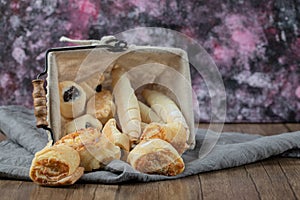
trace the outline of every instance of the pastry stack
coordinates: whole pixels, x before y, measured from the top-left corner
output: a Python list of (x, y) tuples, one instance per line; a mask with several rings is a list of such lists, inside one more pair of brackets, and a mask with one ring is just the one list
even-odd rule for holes
[(102, 74), (96, 74), (88, 79), (78, 83), (70, 80), (59, 83), (60, 107), (62, 122), (62, 136), (53, 146), (47, 146), (35, 155), (30, 170), (30, 176), (33, 181), (41, 185), (52, 186), (73, 184), (86, 172), (100, 169), (115, 159), (119, 159), (129, 163), (135, 169), (143, 173), (174, 176), (183, 172), (185, 166), (181, 156), (189, 147), (188, 142), (190, 131), (183, 115), (176, 103), (168, 96), (150, 86), (145, 88), (137, 95), (132, 87), (130, 79), (121, 65), (117, 64), (112, 68), (109, 78), (110, 86), (105, 88), (106, 77)]

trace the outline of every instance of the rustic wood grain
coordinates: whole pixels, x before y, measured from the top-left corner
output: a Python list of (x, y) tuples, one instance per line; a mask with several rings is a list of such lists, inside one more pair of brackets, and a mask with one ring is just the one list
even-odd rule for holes
[[(269, 135), (279, 134), (285, 132), (289, 131), (285, 125), (283, 124), (278, 123), (276, 124), (260, 124), (244, 123), (241, 123), (237, 124), (224, 124), (224, 126), (222, 132), (240, 132), (252, 134)], [(209, 124), (205, 123), (197, 125), (199, 128), (203, 128), (205, 129), (209, 128)], [(300, 124), (298, 127), (297, 124), (287, 124), (287, 126), (291, 126), (293, 128), (300, 130)]]
[[(78, 183), (70, 187), (58, 188), (53, 188), (41, 187), (28, 181), (0, 180), (0, 200), (17, 199), (37, 199), (41, 200), (56, 199), (70, 199), (74, 200), (81, 199), (102, 199), (106, 200), (115, 199), (169, 199), (173, 200), (180, 199), (300, 199), (300, 159), (274, 157), (266, 160), (238, 167), (211, 172), (205, 173), (176, 180), (145, 183), (128, 183), (117, 185), (93, 184), (82, 184)], [(300, 130), (299, 124), (225, 124), (223, 131), (230, 132), (239, 132), (266, 135), (271, 135), (291, 131)], [(208, 124), (200, 124), (200, 127), (207, 128)]]
[[(238, 132), (248, 133), (252, 134), (267, 135), (273, 135), (282, 133), (288, 131), (286, 127), (282, 124), (238, 124)], [(231, 125), (233, 129), (235, 128), (234, 124), (231, 124)], [(225, 126), (227, 126), (226, 124)]]
[(145, 200), (158, 199), (159, 197), (158, 189), (158, 185), (157, 183), (153, 183), (149, 182), (151, 183), (142, 183), (128, 184), (120, 185), (116, 193), (115, 198), (116, 200), (123, 199), (141, 199)]
[[(300, 199), (300, 159), (294, 158), (288, 158), (286, 159), (281, 159), (278, 161), (281, 168), (288, 181), (291, 188), (292, 188), (297, 199)], [(285, 125), (289, 131), (300, 131), (300, 123), (295, 123), (291, 124), (285, 124)]]
[(203, 199), (259, 199), (259, 195), (255, 188), (255, 186), (252, 181), (243, 167), (233, 168), (214, 172), (204, 173), (199, 175), (201, 183), (203, 194)]
[[(290, 182), (282, 168), (278, 162), (287, 159), (285, 158), (273, 158), (267, 160), (244, 166), (251, 179), (254, 184), (257, 191), (258, 191), (260, 199), (296, 199), (295, 190), (291, 186)], [(250, 125), (246, 125), (242, 127), (242, 132), (248, 132), (249, 130), (253, 133), (264, 135), (272, 135), (286, 132), (290, 131), (282, 124), (265, 124), (261, 125), (255, 124)]]
[(168, 199), (177, 200), (186, 199), (188, 200), (201, 199), (201, 189), (198, 177), (197, 175), (193, 176), (171, 181), (165, 181), (145, 183), (128, 184), (119, 186), (119, 189), (116, 194), (116, 199), (130, 199), (135, 200), (135, 199), (139, 200), (141, 199), (145, 200), (162, 199)]
[[(203, 199), (262, 199), (256, 185), (249, 173), (245, 167), (238, 167), (236, 168), (228, 169), (219, 171), (201, 174), (199, 175), (203, 193)], [(258, 127), (260, 126), (255, 127), (251, 124), (225, 124), (222, 132), (245, 132), (249, 133), (258, 134), (264, 131)], [(201, 124), (200, 127), (203, 128), (208, 128), (208, 126)]]
[(76, 184), (71, 186), (58, 188), (43, 187), (37, 185), (32, 182), (26, 181), (4, 180), (0, 180), (0, 188), (1, 200), (18, 199), (37, 199), (42, 200), (57, 199), (67, 199), (74, 200), (81, 199), (79, 200), (92, 199), (103, 199), (108, 200), (115, 199), (116, 192), (118, 188), (118, 185), (91, 184)]
[(17, 196), (18, 192), (22, 192), (20, 193), (26, 192), (22, 190), (19, 190), (19, 187), (24, 183), (21, 181), (17, 181), (5, 180), (1, 180), (0, 183), (0, 188), (1, 200), (6, 200), (17, 199)]
[(300, 199), (300, 159), (298, 158), (285, 158), (287, 159), (282, 159), (278, 160), (279, 164), (279, 165), (281, 168), (289, 185), (293, 191), (297, 199)]
[[(277, 159), (269, 159), (271, 160), (264, 161), (249, 165), (245, 165), (245, 168), (255, 187), (261, 199), (279, 199), (277, 200), (286, 199), (295, 199), (294, 190), (290, 186), (289, 182), (278, 163)], [(285, 159), (284, 157), (280, 159)]]
[(288, 123), (284, 125), (291, 131), (300, 131), (300, 123), (289, 123), (291, 124)]

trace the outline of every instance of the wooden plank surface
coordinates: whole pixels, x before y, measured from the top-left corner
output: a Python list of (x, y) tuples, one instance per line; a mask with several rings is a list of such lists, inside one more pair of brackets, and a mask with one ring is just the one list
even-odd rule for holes
[[(115, 185), (93, 184), (82, 184), (78, 183), (70, 187), (60, 188), (50, 188), (37, 186), (31, 182), (10, 180), (0, 180), (0, 188), (1, 200), (12, 199), (70, 199), (74, 200), (81, 199), (103, 199), (107, 200), (114, 199), (172, 199), (234, 199), (300, 199), (300, 159), (274, 157), (266, 160), (238, 167), (205, 173), (171, 181), (167, 181), (144, 183), (136, 183)], [(226, 124), (222, 130), (232, 132), (239, 132), (266, 135), (271, 135), (291, 131), (300, 130), (299, 124)], [(203, 128), (209, 126), (205, 124), (199, 126)]]
[(286, 127), (291, 131), (300, 131), (300, 123), (289, 123), (285, 124)]

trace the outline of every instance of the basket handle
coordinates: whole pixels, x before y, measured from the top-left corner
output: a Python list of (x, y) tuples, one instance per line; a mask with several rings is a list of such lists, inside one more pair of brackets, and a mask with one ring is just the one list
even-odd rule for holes
[(38, 128), (42, 128), (49, 131), (50, 132), (50, 136), (48, 133), (48, 139), (49, 143), (47, 144), (53, 145), (54, 141), (53, 133), (51, 128), (49, 128), (49, 125), (47, 121), (47, 107), (46, 102), (47, 104), (46, 95), (46, 94), (44, 86), (44, 80), (40, 79), (36, 79), (32, 81), (33, 86), (33, 90), (32, 94), (34, 107), (34, 113), (36, 120), (36, 127)]
[(49, 125), (47, 121), (47, 112), (46, 97), (46, 93), (44, 87), (44, 80), (40, 79), (36, 79), (32, 81), (33, 87), (32, 97), (33, 97), (34, 112), (36, 119), (36, 125), (38, 128), (42, 128), (43, 126), (47, 126)]

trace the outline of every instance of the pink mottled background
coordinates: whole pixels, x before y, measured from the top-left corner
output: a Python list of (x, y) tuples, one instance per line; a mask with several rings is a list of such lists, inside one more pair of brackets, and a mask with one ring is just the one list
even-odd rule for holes
[[(44, 57), (46, 49), (65, 45), (58, 42), (60, 36), (64, 35), (76, 39), (98, 39), (105, 35), (114, 34), (133, 28), (143, 26), (162, 27), (182, 32), (196, 40), (202, 45), (213, 58), (221, 73), (226, 88), (227, 98), (227, 122), (300, 122), (300, 13), (300, 0), (251, 0), (247, 1), (239, 0), (216, 1), (218, 0), (196, 1), (191, 0), (183, 1), (159, 0), (161, 1), (135, 0), (124, 1), (118, 0), (107, 0), (103, 1), (89, 0), (49, 0), (14, 0), (10, 1), (2, 0), (0, 4), (0, 28), (0, 105), (17, 104), (32, 108), (31, 87), (31, 80), (43, 70)], [(210, 117), (209, 96), (203, 79), (192, 70), (192, 85), (197, 94), (200, 110), (196, 117), (202, 121), (209, 121)]]

